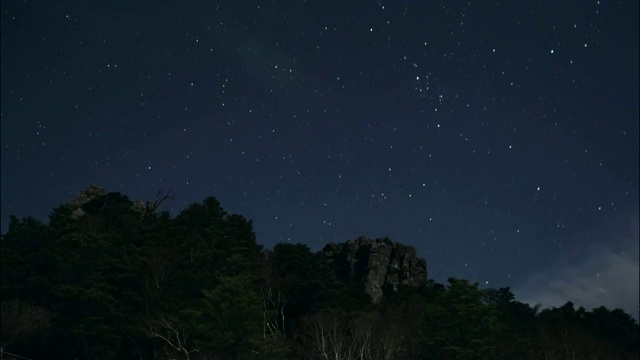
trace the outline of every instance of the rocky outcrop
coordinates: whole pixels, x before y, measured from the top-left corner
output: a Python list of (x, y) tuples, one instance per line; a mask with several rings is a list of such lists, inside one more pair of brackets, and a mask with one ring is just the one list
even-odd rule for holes
[[(108, 194), (106, 189), (93, 184), (88, 186), (77, 194), (74, 199), (73, 199), (66, 204), (72, 211), (72, 218), (78, 219), (87, 213), (83, 210), (83, 206), (96, 199), (101, 198)], [(154, 212), (157, 207), (155, 201), (149, 201), (145, 202), (140, 200), (136, 200), (132, 202), (132, 210), (140, 214), (144, 214)]]
[(85, 214), (85, 212), (82, 208), (83, 206), (93, 200), (103, 196), (107, 194), (106, 189), (93, 184), (88, 186), (76, 195), (75, 198), (68, 202), (67, 205), (72, 211), (72, 218), (77, 220)]
[(325, 256), (335, 267), (337, 273), (344, 279), (364, 283), (364, 292), (369, 295), (374, 303), (379, 302), (385, 293), (394, 292), (401, 286), (416, 287), (426, 283), (427, 277), (427, 268), (426, 261), (418, 256), (414, 247), (394, 242), (387, 238), (373, 240), (362, 237), (339, 244), (331, 243), (326, 245), (322, 252)]

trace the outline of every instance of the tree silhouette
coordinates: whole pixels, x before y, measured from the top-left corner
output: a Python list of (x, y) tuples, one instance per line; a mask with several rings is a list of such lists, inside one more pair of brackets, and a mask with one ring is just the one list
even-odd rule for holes
[(639, 324), (623, 310), (600, 307), (590, 311), (567, 303), (561, 307), (541, 310), (518, 301), (508, 288), (482, 290), (467, 280), (451, 278), (444, 285), (428, 279), (423, 285), (385, 294), (381, 302), (372, 304), (358, 280), (349, 278), (336, 262), (302, 244), (281, 243), (266, 252), (256, 241), (252, 222), (239, 214), (228, 214), (213, 196), (185, 208), (176, 217), (156, 209), (173, 195), (160, 191), (144, 210), (124, 194), (93, 191), (86, 202), (77, 202), (82, 211), (65, 204), (53, 209), (46, 224), (31, 217), (21, 219), (11, 216), (8, 230), (1, 238), (1, 350), (34, 359), (321, 359), (368, 360), (453, 359), (635, 359), (639, 358)]

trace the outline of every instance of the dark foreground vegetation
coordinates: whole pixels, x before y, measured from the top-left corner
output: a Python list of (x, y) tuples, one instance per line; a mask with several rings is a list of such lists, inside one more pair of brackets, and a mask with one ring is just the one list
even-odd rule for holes
[(47, 225), (32, 218), (18, 219), (13, 216), (7, 233), (2, 235), (1, 246), (2, 283), (1, 342), (3, 359), (13, 359), (13, 354), (32, 359), (327, 359), (336, 360), (467, 359), (638, 359), (639, 339), (638, 324), (622, 310), (575, 308), (570, 302), (559, 308), (542, 310), (517, 301), (508, 288), (485, 289), (461, 279), (450, 279), (446, 285), (427, 281), (423, 286), (401, 289), (373, 305), (358, 280), (341, 278), (324, 256), (300, 244), (280, 243), (267, 252), (256, 241), (251, 222), (239, 215), (225, 213), (214, 197), (190, 206), (174, 218), (151, 207), (137, 209), (125, 195), (109, 192), (83, 204), (81, 214), (66, 204), (53, 210)]

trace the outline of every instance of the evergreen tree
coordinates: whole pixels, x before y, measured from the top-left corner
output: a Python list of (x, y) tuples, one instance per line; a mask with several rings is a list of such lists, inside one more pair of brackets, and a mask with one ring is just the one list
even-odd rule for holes
[(639, 324), (622, 310), (576, 308), (569, 302), (561, 307), (542, 310), (517, 301), (509, 288), (479, 290), (478, 285), (452, 277), (446, 286), (430, 280), (418, 288), (400, 288), (398, 292), (386, 293), (381, 304), (372, 304), (360, 285), (341, 272), (340, 265), (302, 244), (278, 243), (272, 251), (263, 251), (256, 239), (251, 221), (238, 214), (227, 214), (215, 198), (209, 197), (186, 208), (173, 219), (168, 212), (157, 212), (157, 206), (139, 207), (122, 194), (98, 192), (78, 210), (65, 205), (53, 209), (47, 225), (30, 217), (19, 219), (12, 215), (7, 233), (1, 235), (1, 317), (0, 348), (33, 359), (241, 359), (325, 359), (327, 346), (346, 360), (455, 359), (630, 359), (639, 357)]
[(427, 359), (495, 359), (495, 347), (497, 331), (497, 320), (495, 310), (484, 302), (484, 296), (477, 284), (471, 284), (466, 280), (450, 278), (447, 290), (438, 297), (435, 302), (427, 305), (423, 316), (421, 350), (422, 356)]

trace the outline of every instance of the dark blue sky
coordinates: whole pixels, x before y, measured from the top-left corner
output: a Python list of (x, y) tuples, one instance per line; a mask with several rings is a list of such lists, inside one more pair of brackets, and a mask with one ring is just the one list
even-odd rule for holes
[(529, 300), (554, 304), (560, 296), (588, 306), (596, 303), (638, 309), (638, 161), (639, 148), (638, 1), (580, 1), (494, 2), (430, 1), (46, 1), (5, 1), (2, 5), (1, 97), (2, 145), (2, 231), (6, 231), (9, 215), (32, 215), (45, 221), (52, 208), (71, 199), (81, 189), (92, 183), (137, 199), (152, 199), (158, 189), (173, 190), (177, 200), (166, 204), (173, 214), (209, 195), (219, 198), (226, 210), (253, 218), (258, 241), (268, 247), (280, 241), (303, 242), (315, 249), (361, 236), (386, 237), (415, 246), (428, 263), (430, 275), (440, 282), (453, 275), (491, 286), (511, 286)]

